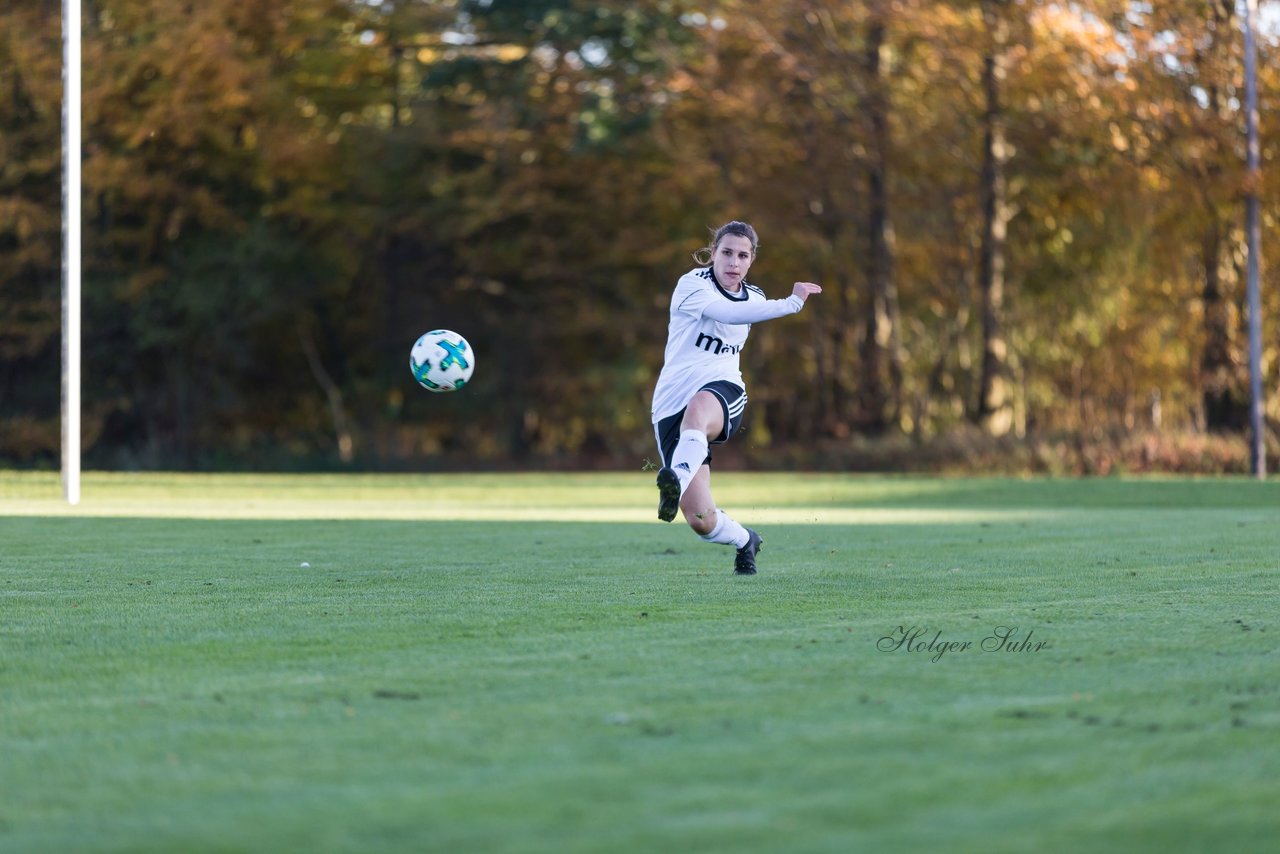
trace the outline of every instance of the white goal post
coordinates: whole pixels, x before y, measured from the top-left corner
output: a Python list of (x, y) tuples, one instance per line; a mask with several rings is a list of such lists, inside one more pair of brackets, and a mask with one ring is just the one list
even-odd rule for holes
[(63, 236), (62, 375), (62, 483), (66, 502), (74, 506), (80, 502), (81, 409), (81, 123), (81, 0), (63, 0)]

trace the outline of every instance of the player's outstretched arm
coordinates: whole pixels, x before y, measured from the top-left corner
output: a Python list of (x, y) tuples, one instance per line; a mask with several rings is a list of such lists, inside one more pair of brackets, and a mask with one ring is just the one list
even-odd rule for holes
[(802, 309), (808, 296), (821, 292), (821, 287), (813, 283), (797, 282), (793, 287), (793, 293), (785, 299), (768, 300), (761, 302), (734, 302), (718, 301), (707, 304), (703, 310), (703, 315), (718, 322), (734, 324), (756, 323), (796, 313)]

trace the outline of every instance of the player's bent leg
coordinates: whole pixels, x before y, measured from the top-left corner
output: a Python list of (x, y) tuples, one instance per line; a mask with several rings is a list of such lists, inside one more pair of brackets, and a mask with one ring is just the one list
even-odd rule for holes
[(687, 522), (696, 534), (704, 536), (712, 532), (718, 520), (715, 502), (710, 491), (710, 467), (702, 464), (697, 470), (680, 500), (680, 508)]
[(681, 421), (679, 439), (672, 453), (668, 466), (678, 480), (682, 495), (707, 459), (709, 442), (719, 437), (724, 425), (723, 405), (718, 397), (710, 392), (702, 391), (694, 395), (686, 409)]
[[(708, 442), (721, 436), (725, 423), (724, 404), (718, 396), (708, 391), (700, 391), (693, 396), (682, 417), (679, 436), (668, 465), (659, 470), (656, 480), (659, 496), (658, 518), (663, 521), (672, 521), (684, 494), (708, 458)], [(690, 522), (691, 526), (701, 534), (700, 526)], [(695, 512), (705, 511), (705, 507)]]

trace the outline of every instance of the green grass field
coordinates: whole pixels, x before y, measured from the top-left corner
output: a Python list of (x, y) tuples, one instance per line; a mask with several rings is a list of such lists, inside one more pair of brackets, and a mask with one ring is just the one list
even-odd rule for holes
[(0, 851), (132, 851), (691, 851), (778, 852), (1277, 851), (1280, 824), (1280, 484), (1238, 480), (994, 480), (717, 474), (717, 496), (734, 516), (764, 534), (760, 576), (734, 578), (731, 549), (701, 543), (685, 526), (654, 521), (651, 474), (394, 476), (86, 475), (81, 507), (63, 506), (56, 475), (0, 473)]

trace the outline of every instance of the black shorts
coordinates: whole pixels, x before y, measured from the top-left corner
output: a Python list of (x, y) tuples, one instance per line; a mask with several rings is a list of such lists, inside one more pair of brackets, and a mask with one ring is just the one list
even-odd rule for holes
[[(744, 389), (728, 381), (714, 381), (703, 386), (698, 390), (712, 392), (720, 401), (724, 415), (724, 427), (719, 435), (708, 443), (713, 445), (726, 443), (739, 429), (748, 399)], [(663, 466), (670, 467), (675, 448), (679, 441), (682, 421), (685, 413), (684, 409), (661, 420), (655, 424), (655, 432)], [(703, 464), (710, 464), (712, 457), (709, 449)]]

